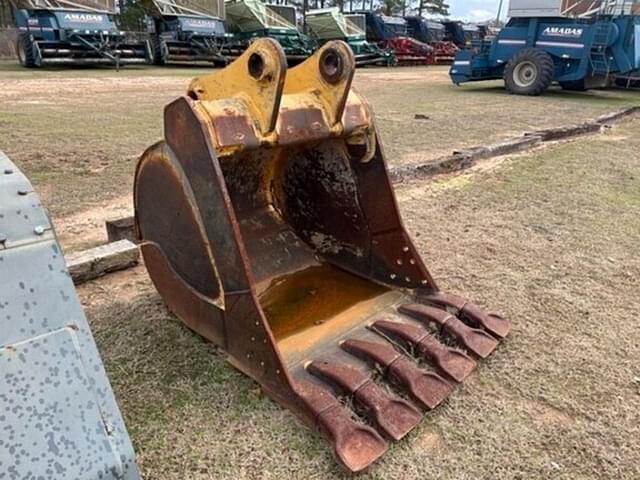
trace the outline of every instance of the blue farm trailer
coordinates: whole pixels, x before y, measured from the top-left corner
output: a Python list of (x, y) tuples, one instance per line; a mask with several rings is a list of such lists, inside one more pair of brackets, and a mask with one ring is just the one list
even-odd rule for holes
[(115, 22), (116, 9), (114, 0), (12, 0), (13, 9), (19, 31), (17, 45), (17, 52), (20, 63), (25, 67), (37, 67), (50, 64), (82, 65), (91, 64), (111, 64), (117, 66), (135, 63), (147, 63), (150, 57), (150, 49), (147, 41), (135, 41), (129, 40), (126, 32), (120, 31)]
[(204, 62), (223, 65), (228, 62), (222, 51), (226, 41), (231, 35), (226, 33), (224, 23), (225, 11), (224, 0), (148, 0), (143, 3), (147, 12), (147, 28), (151, 41), (154, 65), (162, 65), (168, 63), (195, 63)]
[(445, 31), (444, 40), (451, 42), (460, 48), (463, 48), (482, 39), (485, 35), (483, 30), (479, 25), (473, 24), (467, 24), (460, 21), (450, 20), (442, 21)]
[(594, 7), (592, 1), (584, 2), (577, 0), (511, 0), (508, 24), (490, 41), (483, 40), (459, 52), (450, 70), (450, 76), (454, 84), (475, 81), (503, 78), (508, 91), (515, 94), (528, 95), (540, 95), (554, 82), (558, 82), (564, 89), (581, 90), (606, 86), (611, 77), (636, 70), (640, 67), (640, 17), (634, 15), (634, 3), (620, 0), (606, 0)]

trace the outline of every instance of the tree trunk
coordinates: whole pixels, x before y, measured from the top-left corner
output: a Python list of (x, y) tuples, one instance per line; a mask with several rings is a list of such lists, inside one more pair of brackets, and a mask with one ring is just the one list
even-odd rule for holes
[(303, 31), (306, 35), (307, 28), (306, 23), (306, 14), (309, 6), (308, 4), (308, 0), (303, 0), (302, 6), (303, 22)]

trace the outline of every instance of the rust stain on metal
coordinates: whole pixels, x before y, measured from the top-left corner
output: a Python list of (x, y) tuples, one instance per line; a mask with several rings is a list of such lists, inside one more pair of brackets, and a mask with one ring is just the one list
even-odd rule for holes
[(349, 308), (361, 302), (375, 297), (388, 290), (383, 286), (373, 283), (327, 264), (312, 267), (273, 279), (272, 284), (258, 297), (275, 338), (282, 339), (323, 323)]

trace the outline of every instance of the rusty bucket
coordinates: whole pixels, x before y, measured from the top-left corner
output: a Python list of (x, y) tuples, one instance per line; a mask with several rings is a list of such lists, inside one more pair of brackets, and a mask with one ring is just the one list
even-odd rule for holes
[(270, 396), (327, 437), (338, 462), (350, 471), (361, 471), (384, 453), (390, 440), (399, 440), (418, 424), (426, 411), (435, 407), (475, 368), (477, 360), (488, 356), (510, 329), (509, 322), (463, 299), (440, 291), (417, 253), (401, 221), (370, 107), (351, 86), (354, 70), (354, 56), (345, 42), (328, 42), (307, 61), (287, 71), (284, 53), (276, 42), (265, 38), (254, 42), (246, 52), (227, 68), (192, 81), (187, 94), (168, 105), (165, 111), (165, 139), (146, 150), (137, 167), (134, 197), (137, 229), (147, 270), (168, 307), (190, 328), (226, 350), (230, 363), (257, 381)]

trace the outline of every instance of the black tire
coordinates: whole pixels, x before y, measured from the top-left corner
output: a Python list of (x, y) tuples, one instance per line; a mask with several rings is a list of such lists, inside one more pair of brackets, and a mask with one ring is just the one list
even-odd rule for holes
[(580, 91), (582, 92), (587, 90), (584, 79), (580, 80), (563, 82), (559, 82), (562, 89), (570, 91)]
[(28, 68), (32, 68), (36, 67), (35, 55), (33, 41), (28, 33), (22, 31), (18, 36), (16, 48), (19, 61), (22, 66)]
[(508, 91), (514, 94), (535, 96), (543, 93), (550, 85), (553, 79), (554, 71), (554, 64), (550, 55), (544, 51), (534, 48), (525, 48), (516, 53), (508, 62), (504, 72), (504, 76), (505, 86)]
[(152, 59), (152, 63), (155, 65), (165, 65), (165, 60), (163, 55), (162, 40), (156, 35), (151, 37)]

